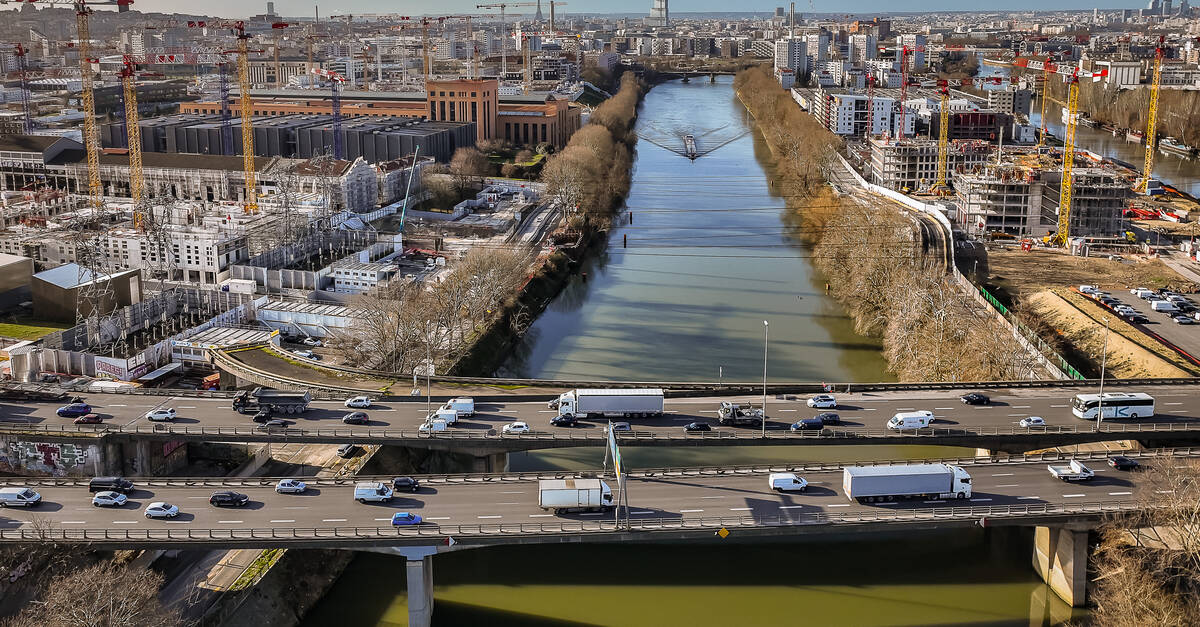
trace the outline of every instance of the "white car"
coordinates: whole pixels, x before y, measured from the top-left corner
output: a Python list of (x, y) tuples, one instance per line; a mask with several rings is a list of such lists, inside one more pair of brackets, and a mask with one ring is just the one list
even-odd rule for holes
[(314, 355), (313, 351), (309, 350), (291, 350), (293, 354), (302, 358), (313, 359)]
[(322, 347), (323, 345), (322, 341), (318, 339), (309, 337), (302, 340), (302, 344), (309, 346), (318, 347)]
[(155, 409), (150, 411), (145, 414), (145, 419), (156, 422), (173, 421), (176, 416), (176, 410), (173, 408), (163, 408), (161, 409)]
[(125, 505), (129, 498), (124, 494), (113, 491), (102, 491), (95, 494), (92, 500), (92, 505), (99, 507), (119, 507)]
[(275, 491), (278, 493), (302, 493), (306, 491), (307, 487), (306, 483), (295, 479), (282, 479), (275, 485)]
[(1043, 418), (1038, 416), (1031, 416), (1021, 420), (1019, 423), (1021, 427), (1025, 428), (1037, 426), (1045, 426), (1045, 422)]
[(502, 429), (502, 434), (522, 434), (530, 432), (530, 428), (527, 423), (519, 421), (504, 425)]
[(153, 502), (148, 505), (145, 510), (145, 514), (146, 518), (175, 518), (179, 513), (179, 507), (165, 502)]
[(811, 408), (819, 408), (823, 409), (832, 408), (836, 408), (838, 404), (834, 396), (825, 394), (810, 397), (806, 402), (807, 406)]
[(345, 407), (352, 408), (369, 408), (371, 405), (371, 399), (366, 396), (358, 396), (347, 399), (344, 403)]

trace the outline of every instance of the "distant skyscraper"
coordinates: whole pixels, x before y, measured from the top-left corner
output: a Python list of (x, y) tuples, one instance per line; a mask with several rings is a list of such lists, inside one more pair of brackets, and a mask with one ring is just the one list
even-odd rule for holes
[(266, 2), (266, 15), (275, 15), (274, 2)]
[(660, 26), (664, 27), (669, 26), (669, 15), (668, 0), (653, 0), (653, 2), (649, 17), (646, 23), (653, 26)]
[(543, 21), (543, 16), (542, 9), (541, 0), (537, 0), (537, 8), (535, 18), (535, 20), (539, 22)]

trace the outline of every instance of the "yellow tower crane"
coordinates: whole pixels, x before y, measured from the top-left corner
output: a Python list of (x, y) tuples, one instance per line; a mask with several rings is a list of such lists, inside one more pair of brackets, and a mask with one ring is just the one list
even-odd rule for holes
[(1164, 52), (1163, 45), (1163, 36), (1160, 36), (1155, 55), (1155, 62), (1151, 86), (1145, 134), (1145, 152), (1143, 176), (1135, 187), (1135, 191), (1146, 193), (1152, 176), (1157, 133), (1157, 113), (1161, 81), (1162, 64)]
[(237, 29), (237, 62), (239, 85), (239, 98), (241, 122), (245, 196), (244, 213), (258, 213), (252, 114), (253, 114), (248, 65), (248, 36), (245, 32), (244, 25), (239, 25)]
[(948, 132), (949, 122), (949, 90), (947, 81), (939, 81), (939, 91), (941, 95), (939, 132), (936, 179), (931, 189), (932, 193), (942, 194), (948, 191), (947, 171), (949, 144)]
[[(84, 115), (83, 142), (87, 156), (88, 170), (88, 194), (92, 206), (97, 207), (101, 205), (102, 186), (99, 174), (99, 155), (100, 149), (95, 117), (94, 83), (92, 65), (99, 61), (91, 56), (89, 19), (92, 13), (91, 6), (116, 6), (119, 12), (126, 12), (134, 0), (37, 0), (38, 5), (53, 5), (58, 4), (71, 5), (75, 11), (82, 86), (82, 106)], [(36, 0), (15, 0), (32, 4)]]
[(1064, 142), (1060, 191), (1060, 200), (1058, 210), (1058, 224), (1056, 233), (1051, 236), (1050, 243), (1066, 247), (1070, 236), (1070, 223), (1073, 186), (1073, 163), (1075, 136), (1078, 123), (1078, 105), (1079, 93), (1078, 76), (1074, 75), (1067, 79), (1069, 85), (1068, 90), (1066, 130), (1066, 135)]
[(124, 59), (124, 66), (119, 74), (123, 86), (125, 105), (125, 120), (127, 131), (128, 152), (130, 167), (130, 191), (134, 206), (134, 225), (137, 230), (144, 231), (147, 225), (147, 217), (145, 213), (145, 195), (140, 136), (138, 107), (136, 91), (136, 68), (132, 57), (127, 55)]

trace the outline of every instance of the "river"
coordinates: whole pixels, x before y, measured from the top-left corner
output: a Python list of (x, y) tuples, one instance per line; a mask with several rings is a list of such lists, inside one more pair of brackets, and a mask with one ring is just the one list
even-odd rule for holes
[[(638, 124), (640, 140), (629, 203), (634, 220), (613, 230), (608, 251), (586, 265), (587, 281), (575, 280), (539, 320), (506, 370), (517, 375), (630, 379), (715, 379), (721, 366), (726, 380), (762, 377), (763, 318), (769, 320), (769, 378), (819, 380), (887, 380), (878, 342), (857, 335), (838, 305), (824, 295), (824, 279), (813, 272), (804, 246), (786, 236), (783, 200), (769, 188), (770, 157), (724, 77), (715, 86), (705, 81), (659, 85), (648, 94)], [(976, 529), (905, 536), (883, 536), (768, 543), (717, 542), (641, 545), (555, 545), (477, 549), (438, 556), (435, 561), (435, 625), (613, 625), (953, 625), (1022, 626), (1060, 623), (1072, 614), (1032, 572), (1030, 531)], [(388, 627), (407, 624), (404, 569), (400, 558), (363, 553), (303, 622), (309, 627), (337, 624)], [(949, 447), (751, 447), (624, 450), (623, 459), (628, 467), (969, 456), (975, 451)], [(511, 454), (510, 470), (599, 468), (604, 451), (580, 448)], [(687, 133), (696, 134), (699, 151), (721, 146), (693, 162), (675, 153)]]
[[(607, 249), (584, 264), (585, 279), (577, 276), (536, 321), (500, 372), (521, 377), (638, 380), (760, 381), (763, 375), (764, 320), (769, 323), (767, 376), (773, 380), (838, 381), (889, 381), (878, 341), (858, 334), (840, 306), (824, 292), (825, 280), (812, 269), (809, 249), (794, 239), (784, 221), (784, 199), (769, 186), (770, 153), (731, 88), (731, 77), (719, 77), (717, 85), (705, 80), (658, 85), (647, 94), (636, 126), (639, 138), (630, 194), (621, 224), (612, 230)], [(701, 157), (693, 161), (680, 154), (685, 134), (695, 135)]]

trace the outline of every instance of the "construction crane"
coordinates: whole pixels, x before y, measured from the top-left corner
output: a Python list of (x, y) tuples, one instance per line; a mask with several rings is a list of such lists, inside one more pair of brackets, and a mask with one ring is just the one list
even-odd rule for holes
[(948, 130), (949, 126), (949, 81), (942, 80), (938, 82), (940, 97), (940, 116), (936, 179), (931, 189), (932, 192), (940, 195), (948, 191), (947, 171), (949, 144)]
[(873, 131), (874, 123), (874, 88), (876, 80), (874, 74), (870, 74), (866, 76), (867, 87), (866, 91), (867, 103), (867, 125), (864, 134), (865, 138), (870, 139), (874, 135)]
[(1066, 123), (1066, 136), (1064, 142), (1057, 231), (1050, 237), (1050, 243), (1065, 247), (1069, 241), (1071, 205), (1073, 189), (1073, 164), (1075, 136), (1078, 119), (1077, 113), (1079, 92), (1078, 77), (1073, 75), (1068, 80), (1068, 107)]
[(1162, 65), (1164, 54), (1164, 37), (1160, 34), (1155, 54), (1155, 62), (1151, 86), (1145, 134), (1145, 152), (1143, 176), (1135, 187), (1135, 191), (1147, 194), (1152, 174), (1157, 135), (1157, 114), (1161, 81)]
[(145, 197), (138, 109), (136, 89), (136, 67), (131, 56), (126, 56), (123, 60), (123, 66), (119, 73), (123, 89), (125, 116), (129, 162), (130, 195), (134, 206), (134, 228), (139, 231), (144, 231), (146, 226)]
[(99, 172), (99, 159), (100, 147), (95, 118), (94, 83), (92, 64), (99, 61), (91, 56), (89, 19), (92, 13), (91, 6), (116, 6), (119, 12), (126, 12), (134, 0), (14, 0), (18, 3), (25, 2), (31, 4), (36, 3), (40, 5), (71, 5), (76, 13), (76, 23), (81, 72), (82, 94), (82, 103), (84, 118), (83, 137), (88, 166), (88, 194), (93, 207), (100, 207), (102, 188)]
[(24, 116), (23, 129), (25, 134), (32, 134), (34, 127), (33, 115), (28, 82), (28, 63), (27, 58), (28, 50), (20, 43), (16, 43), (14, 50), (14, 55), (17, 59), (22, 103), (22, 108)]
[(340, 92), (345, 82), (345, 77), (338, 73), (327, 69), (315, 68), (311, 70), (312, 74), (329, 80), (331, 85), (331, 105), (333, 121), (333, 158), (340, 160), (344, 158), (343, 142), (341, 129), (342, 125), (341, 100)]
[(898, 106), (900, 118), (897, 125), (896, 139), (899, 141), (904, 139), (907, 116), (905, 105), (907, 98), (907, 91), (909, 80), (907, 59), (909, 54), (915, 52), (925, 52), (925, 46), (909, 46), (905, 45), (897, 47), (880, 47), (879, 50), (890, 50), (899, 53), (900, 68), (901, 74), (900, 101)]
[(510, 7), (529, 7), (538, 6), (538, 2), (521, 2), (519, 3), (507, 3), (477, 4), (476, 9), (499, 9), (503, 33), (502, 40), (502, 61), (501, 82), (507, 73), (507, 63), (508, 41), (507, 24), (505, 16), (506, 9)]

